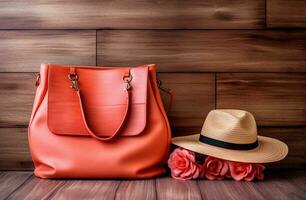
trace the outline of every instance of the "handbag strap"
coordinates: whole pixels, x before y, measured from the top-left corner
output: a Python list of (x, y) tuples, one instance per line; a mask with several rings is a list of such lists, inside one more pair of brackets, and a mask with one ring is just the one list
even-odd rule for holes
[(169, 113), (171, 112), (174, 100), (174, 96), (173, 91), (172, 89), (164, 88), (162, 85), (162, 81), (158, 79), (157, 82), (158, 88), (162, 91), (169, 95), (170, 98), (169, 103), (166, 110), (168, 114)]
[(102, 141), (106, 141), (110, 140), (114, 138), (119, 134), (121, 129), (124, 125), (125, 124), (130, 107), (130, 90), (126, 90), (126, 96), (127, 102), (126, 106), (127, 105), (124, 113), (123, 118), (119, 126), (116, 130), (111, 136), (107, 137), (101, 137), (97, 135), (97, 134), (92, 131), (88, 125), (84, 111), (82, 100), (80, 92), (80, 90), (78, 90), (77, 93), (79, 101), (79, 103), (81, 111), (83, 122), (85, 126), (86, 129), (91, 136), (97, 139)]
[(126, 84), (126, 89), (125, 87), (126, 95), (126, 107), (121, 123), (112, 135), (108, 137), (102, 137), (92, 131), (87, 122), (83, 104), (82, 99), (81, 92), (78, 83), (78, 76), (77, 76), (75, 68), (71, 67), (70, 73), (68, 76), (72, 83), (71, 87), (76, 91), (78, 98), (81, 112), (83, 121), (85, 127), (88, 132), (92, 137), (101, 141), (108, 141), (116, 137), (120, 132), (122, 128), (127, 120), (127, 116), (129, 112), (130, 108), (130, 99), (131, 93), (130, 95), (131, 86), (130, 81), (131, 83), (132, 77), (130, 73), (130, 69), (123, 77), (123, 80)]

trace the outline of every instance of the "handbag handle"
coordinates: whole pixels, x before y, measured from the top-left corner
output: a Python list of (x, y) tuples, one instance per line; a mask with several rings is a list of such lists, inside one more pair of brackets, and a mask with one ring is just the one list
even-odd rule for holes
[(71, 88), (73, 88), (76, 92), (78, 96), (79, 103), (83, 121), (84, 124), (86, 129), (88, 132), (92, 137), (101, 141), (108, 141), (116, 137), (120, 132), (122, 128), (127, 120), (127, 116), (129, 112), (130, 108), (130, 96), (131, 85), (130, 83), (132, 79), (132, 77), (130, 73), (130, 71), (128, 71), (128, 73), (123, 76), (123, 80), (126, 85), (125, 92), (126, 90), (126, 108), (124, 113), (123, 118), (119, 126), (116, 130), (111, 136), (107, 137), (102, 137), (92, 131), (89, 126), (87, 122), (84, 110), (81, 94), (80, 89), (78, 85), (78, 77), (76, 73), (72, 74), (74, 73), (71, 73), (73, 71), (75, 72), (75, 68), (74, 70), (71, 70), (70, 69), (70, 74), (68, 76), (72, 83)]

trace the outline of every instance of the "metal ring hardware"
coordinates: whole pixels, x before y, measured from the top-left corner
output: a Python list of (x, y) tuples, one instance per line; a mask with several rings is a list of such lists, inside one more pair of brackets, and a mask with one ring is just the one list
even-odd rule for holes
[(127, 91), (131, 89), (132, 88), (131, 83), (131, 82), (133, 78), (131, 74), (130, 73), (129, 71), (128, 73), (123, 76), (123, 80), (125, 84), (126, 82), (126, 89)]
[(38, 87), (40, 83), (40, 77), (41, 79), (40, 74), (41, 73), (38, 73), (36, 78), (35, 85), (37, 87)]
[[(68, 74), (68, 77), (71, 82), (71, 88), (77, 91), (79, 90), (78, 81), (78, 75), (76, 74)], [(126, 88), (124, 89), (129, 90), (132, 88), (131, 83), (131, 82), (133, 78), (131, 74), (129, 73), (128, 73), (124, 75), (123, 78), (124, 83), (126, 83)]]
[(78, 81), (78, 75), (76, 74), (68, 74), (68, 77), (71, 82), (71, 88), (77, 91), (79, 90)]

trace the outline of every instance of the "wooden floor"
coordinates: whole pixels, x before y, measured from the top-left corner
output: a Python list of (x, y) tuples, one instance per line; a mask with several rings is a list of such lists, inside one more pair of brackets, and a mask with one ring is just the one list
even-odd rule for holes
[(81, 199), (138, 199), (142, 200), (147, 199), (216, 199), (220, 200), (225, 199), (270, 199), (306, 199), (306, 171), (277, 171), (268, 175), (265, 181), (257, 182), (237, 182), (229, 180), (221, 181), (207, 181), (203, 180), (195, 181), (181, 181), (175, 180), (169, 177), (163, 177), (155, 179), (145, 180), (51, 180), (45, 180), (34, 177), (32, 172), (16, 171), (2, 171), (0, 174), (0, 199), (14, 199), (12, 200), (27, 199), (33, 200), (40, 199), (70, 199), (74, 200)]

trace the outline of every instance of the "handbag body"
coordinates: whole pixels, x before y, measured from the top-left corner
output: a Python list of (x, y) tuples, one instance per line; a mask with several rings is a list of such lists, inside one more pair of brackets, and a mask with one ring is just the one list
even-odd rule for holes
[(64, 66), (52, 64), (42, 64), (40, 70), (36, 93), (28, 131), (28, 137), (31, 154), (35, 169), (34, 174), (41, 178), (123, 178), (136, 179), (149, 178), (161, 175), (165, 172), (164, 165), (167, 159), (171, 137), (171, 131), (158, 88), (156, 76), (156, 65), (146, 65), (138, 67), (97, 67), (75, 66)]

